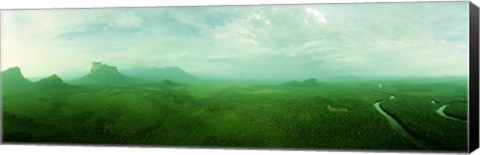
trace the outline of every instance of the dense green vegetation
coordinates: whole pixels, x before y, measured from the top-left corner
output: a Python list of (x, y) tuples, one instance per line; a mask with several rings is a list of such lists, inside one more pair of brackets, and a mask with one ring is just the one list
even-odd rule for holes
[[(323, 149), (380, 149), (415, 150), (419, 149), (465, 151), (467, 146), (467, 124), (446, 119), (436, 114), (435, 110), (441, 104), (432, 104), (430, 99), (436, 99), (440, 102), (453, 100), (466, 95), (466, 85), (464, 79), (386, 79), (322, 80), (310, 79), (299, 82), (277, 82), (196, 80), (182, 83), (169, 80), (122, 85), (67, 84), (55, 75), (35, 83), (21, 91), (4, 90), (2, 99), (4, 142), (100, 144), (155, 145), (230, 147), (306, 148)], [(428, 148), (420, 148), (411, 140), (404, 137), (393, 129), (386, 118), (376, 111), (373, 104), (380, 100), (386, 112), (396, 119), (414, 137), (429, 144)], [(453, 103), (449, 111), (463, 115), (462, 107)], [(396, 98), (389, 101), (389, 96), (394, 94)], [(384, 85), (380, 89), (378, 83)]]
[[(445, 150), (467, 150), (467, 122), (460, 122), (447, 119), (436, 113), (434, 111), (442, 105), (466, 96), (466, 88), (465, 83), (460, 80), (433, 80), (416, 82), (410, 81), (391, 83), (390, 86), (390, 92), (399, 95), (395, 100), (386, 100), (382, 105), (384, 109), (399, 121), (410, 134), (431, 144), (437, 147), (436, 149)], [(440, 102), (435, 104), (431, 102), (433, 100)], [(460, 115), (467, 115), (464, 113)]]
[(446, 107), (444, 113), (445, 111), (445, 114), (453, 117), (458, 118), (462, 120), (467, 120), (467, 116), (468, 112), (467, 104), (465, 103), (458, 103), (454, 104), (451, 104)]

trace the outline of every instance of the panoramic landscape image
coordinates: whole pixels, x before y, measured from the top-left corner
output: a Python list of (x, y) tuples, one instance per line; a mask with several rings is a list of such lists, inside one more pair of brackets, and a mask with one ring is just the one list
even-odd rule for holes
[(302, 5), (216, 6), (70, 9), (29, 10), (10, 10), (1, 12), (1, 84), (2, 142), (15, 144), (38, 144), (176, 147), (326, 150), (369, 150), (442, 151), (465, 152), (468, 147), (468, 65), (469, 61), (468, 2), (418, 2), (411, 3), (316, 4)]

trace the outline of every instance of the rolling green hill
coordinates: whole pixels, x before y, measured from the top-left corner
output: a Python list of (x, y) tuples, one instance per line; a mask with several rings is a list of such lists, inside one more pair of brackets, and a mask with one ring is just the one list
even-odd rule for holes
[(70, 85), (66, 84), (62, 79), (55, 74), (43, 79), (42, 79), (37, 82), (35, 82), (35, 86), (37, 87), (54, 88), (59, 88), (70, 87)]
[(55, 74), (45, 78), (44, 78), (34, 83), (33, 87), (27, 92), (25, 93), (35, 94), (33, 95), (40, 96), (46, 96), (50, 97), (57, 96), (61, 96), (72, 93), (76, 93), (82, 90), (86, 90), (81, 87), (72, 85), (66, 83), (59, 77)]

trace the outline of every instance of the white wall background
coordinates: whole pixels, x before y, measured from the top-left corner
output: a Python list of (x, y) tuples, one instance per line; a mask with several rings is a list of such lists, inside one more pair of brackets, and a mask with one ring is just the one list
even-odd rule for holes
[[(32, 145), (0, 145), (0, 150), (1, 154), (46, 154), (50, 155), (57, 154), (81, 155), (90, 154), (102, 154), (127, 155), (136, 154), (140, 155), (161, 154), (189, 154), (222, 155), (226, 154), (233, 155), (258, 154), (277, 155), (295, 154), (302, 155), (325, 154), (341, 155), (348, 154), (358, 154), (362, 155), (367, 154), (419, 154), (426, 155), (434, 153), (406, 153), (386, 152), (332, 151), (318, 151), (268, 150), (243, 150), (221, 149), (213, 149), (159, 148), (138, 148), (116, 147), (86, 146)], [(29, 9), (52, 8), (62, 8), (119, 7), (132, 7), (155, 6), (181, 6), (204, 5), (235, 5), (258, 4), (280, 4), (303, 3), (335, 3), (368, 2), (400, 2), (423, 1), (428, 0), (294, 0), (265, 0), (261, 1), (257, 0), (178, 0), (174, 1), (140, 0), (135, 1), (127, 0), (79, 0), (75, 1), (71, 0), (0, 0), (0, 9)], [(480, 0), (471, 0), (478, 6), (480, 6)], [(479, 155), (480, 151), (473, 153)], [(448, 1), (446, 0), (434, 0), (437, 1)]]

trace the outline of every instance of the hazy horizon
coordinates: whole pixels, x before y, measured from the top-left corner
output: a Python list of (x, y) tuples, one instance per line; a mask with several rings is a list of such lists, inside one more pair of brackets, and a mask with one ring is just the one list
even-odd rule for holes
[(468, 2), (442, 2), (440, 3), (379, 3), (357, 4), (283, 5), (243, 6), (173, 7), (142, 8), (27, 10), (2, 11), (1, 18), (1, 67), (2, 71), (11, 67), (19, 66), (26, 77), (44, 77), (54, 74), (61, 75), (88, 73), (92, 61), (100, 61), (109, 65), (116, 66), (119, 70), (138, 67), (153, 67), (176, 66), (194, 75), (199, 75), (230, 79), (299, 79), (356, 75), (354, 76), (468, 76), (468, 10)]
[[(312, 79), (331, 81), (332, 80), (354, 80), (352, 79), (362, 80), (383, 79), (381, 80), (392, 79), (397, 79), (401, 78), (403, 79), (407, 78), (407, 79), (444, 78), (465, 78), (469, 79), (467, 75), (450, 75), (436, 76), (422, 75), (418, 76), (414, 75), (394, 76), (370, 76), (366, 75), (362, 76), (354, 75), (332, 75), (316, 76), (306, 77), (308, 76), (300, 77), (290, 77), (268, 78), (258, 78), (254, 77), (246, 78), (238, 78), (218, 77), (205, 74), (193, 74), (186, 71), (188, 73), (198, 78), (205, 80), (227, 80), (232, 81), (230, 80), (237, 81), (266, 81), (275, 82), (298, 81), (302, 81)], [(35, 82), (48, 77), (55, 75), (59, 76), (61, 79), (69, 81), (78, 79), (83, 77), (88, 74), (89, 74), (90, 70), (82, 70), (84, 71), (71, 72), (67, 72), (59, 74), (55, 73), (47, 75), (31, 76), (24, 76), (31, 81)], [(142, 68), (143, 67), (138, 67), (134, 68), (118, 69), (120, 73), (126, 75), (130, 77), (130, 74), (125, 74), (123, 71)], [(163, 66), (166, 67), (177, 67), (175, 66)], [(1, 69), (3, 71), (10, 68)], [(137, 74), (132, 74), (133, 77)], [(163, 68), (162, 66), (157, 68)], [(23, 69), (21, 72), (23, 73)]]

